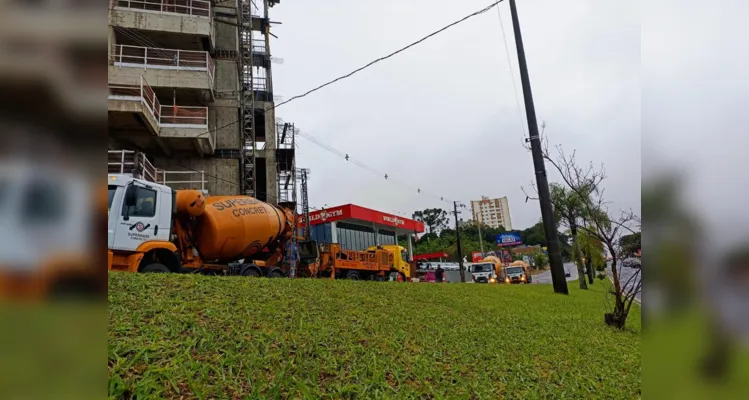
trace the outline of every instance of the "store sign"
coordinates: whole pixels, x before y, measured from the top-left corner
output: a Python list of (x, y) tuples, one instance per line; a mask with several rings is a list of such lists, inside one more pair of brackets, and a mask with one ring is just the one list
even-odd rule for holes
[(507, 232), (505, 233), (498, 234), (496, 239), (497, 245), (501, 247), (506, 246), (513, 246), (522, 244), (522, 240), (520, 234), (516, 232)]
[(482, 258), (483, 260), (483, 254), (480, 252), (473, 252), (472, 255), (472, 262), (475, 263), (479, 262)]
[(342, 208), (337, 210), (330, 210), (332, 211), (324, 210), (320, 211), (320, 212), (310, 216), (310, 219), (312, 222), (320, 220), (320, 221), (324, 222), (331, 218), (343, 216), (343, 212)]
[(382, 217), (384, 221), (397, 226), (401, 225), (405, 225), (405, 221), (402, 219), (392, 216), (383, 215)]
[[(314, 225), (314, 224), (319, 223), (324, 223), (331, 219), (337, 219), (344, 216), (344, 211), (343, 207), (338, 209), (317, 211), (313, 213), (310, 213), (310, 223)], [(300, 215), (297, 222), (301, 225), (305, 225), (305, 219), (304, 215)]]

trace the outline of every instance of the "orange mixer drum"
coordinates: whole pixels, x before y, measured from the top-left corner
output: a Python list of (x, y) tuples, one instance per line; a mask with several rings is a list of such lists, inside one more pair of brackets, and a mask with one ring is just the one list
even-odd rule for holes
[(202, 193), (198, 190), (178, 190), (176, 193), (177, 212), (181, 214), (187, 214), (191, 216), (196, 217), (204, 213), (206, 200)]
[(198, 234), (196, 240), (202, 255), (206, 261), (217, 260), (235, 260), (249, 257), (258, 252), (267, 245), (280, 237), (291, 235), (291, 225), (286, 221), (291, 221), (290, 212), (248, 196), (212, 196), (205, 199), (206, 204), (205, 209), (200, 221)]

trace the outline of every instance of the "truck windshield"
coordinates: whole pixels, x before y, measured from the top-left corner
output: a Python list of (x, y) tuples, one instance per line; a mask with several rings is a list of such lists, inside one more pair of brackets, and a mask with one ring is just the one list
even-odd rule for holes
[(519, 267), (511, 267), (507, 269), (507, 273), (510, 274), (522, 274), (523, 272), (523, 268)]
[(114, 196), (116, 192), (117, 186), (115, 185), (109, 185), (108, 188), (108, 211), (112, 210), (111, 209), (112, 204)]
[(402, 250), (404, 251), (401, 251), (401, 256), (403, 261), (408, 261), (408, 252), (406, 250)]
[(493, 269), (493, 265), (488, 263), (486, 264), (474, 264), (472, 267), (473, 272), (491, 272)]

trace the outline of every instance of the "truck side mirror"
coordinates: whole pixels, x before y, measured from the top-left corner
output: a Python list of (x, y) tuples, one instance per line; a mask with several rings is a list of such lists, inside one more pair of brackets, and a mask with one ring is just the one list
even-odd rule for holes
[(136, 205), (137, 199), (136, 194), (136, 190), (137, 188), (133, 185), (131, 184), (127, 186), (124, 197), (124, 203), (126, 207), (131, 207)]

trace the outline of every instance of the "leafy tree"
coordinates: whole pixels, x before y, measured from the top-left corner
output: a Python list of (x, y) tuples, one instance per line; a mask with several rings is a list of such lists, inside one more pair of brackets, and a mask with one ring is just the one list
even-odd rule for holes
[(448, 214), (445, 210), (437, 208), (432, 208), (419, 211), (417, 211), (412, 214), (413, 219), (423, 222), (427, 227), (429, 233), (439, 233), (440, 230), (448, 226)]
[(614, 297), (613, 310), (604, 314), (605, 323), (620, 329), (624, 328), (631, 306), (642, 287), (639, 269), (628, 277), (623, 277), (617, 262), (626, 256), (627, 252), (621, 245), (620, 239), (622, 235), (639, 231), (641, 226), (641, 218), (630, 210), (622, 211), (619, 217), (614, 217), (609, 212), (601, 184), (606, 177), (604, 169), (597, 170), (591, 165), (587, 168), (580, 167), (577, 163), (574, 152), (570, 155), (564, 153), (561, 147), (557, 147), (558, 151), (558, 157), (551, 157), (547, 145), (542, 150), (545, 161), (549, 163), (559, 172), (566, 187), (576, 194), (581, 202), (583, 210), (581, 216), (584, 222), (579, 227), (602, 242), (612, 257), (611, 271), (614, 289), (609, 293)]
[[(547, 244), (543, 224), (540, 220), (538, 223), (520, 232), (521, 239), (525, 245), (530, 246), (538, 245), (546, 248)], [(570, 242), (568, 236), (562, 233), (558, 233), (559, 240), (563, 259), (568, 260), (572, 259), (572, 251)]]
[(634, 253), (636, 250), (641, 249), (641, 232), (637, 232), (635, 233), (621, 236), (620, 241), (620, 247), (632, 249)]

